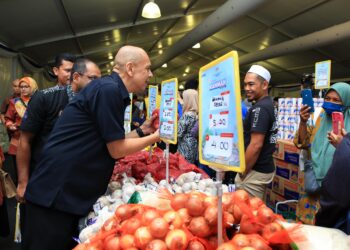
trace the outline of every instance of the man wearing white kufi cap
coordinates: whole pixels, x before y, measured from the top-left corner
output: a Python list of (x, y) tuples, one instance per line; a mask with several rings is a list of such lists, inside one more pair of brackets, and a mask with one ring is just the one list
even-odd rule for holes
[(243, 173), (236, 176), (235, 183), (237, 188), (246, 190), (251, 195), (263, 198), (267, 184), (271, 182), (274, 176), (275, 168), (272, 157), (275, 147), (277, 131), (276, 115), (272, 100), (268, 95), (268, 87), (271, 76), (270, 71), (259, 65), (253, 65), (246, 74), (244, 81), (244, 88), (248, 101), (255, 103), (250, 110), (244, 122), (245, 159), (246, 163), (246, 171)]

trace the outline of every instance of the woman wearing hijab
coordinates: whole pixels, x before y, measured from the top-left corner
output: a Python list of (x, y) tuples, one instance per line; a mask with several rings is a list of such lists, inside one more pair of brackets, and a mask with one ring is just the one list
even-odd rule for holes
[(193, 163), (197, 160), (198, 144), (197, 138), (190, 132), (195, 125), (198, 119), (198, 92), (193, 89), (188, 89), (183, 92), (183, 113), (178, 123), (178, 152), (185, 157), (188, 162)]
[(294, 144), (299, 148), (308, 149), (310, 158), (312, 163), (312, 167), (316, 177), (317, 182), (320, 186), (330, 167), (332, 162), (335, 149), (334, 145), (338, 144), (337, 137), (332, 132), (332, 112), (342, 112), (344, 116), (344, 127), (346, 131), (350, 131), (350, 85), (343, 82), (338, 82), (331, 86), (331, 88), (325, 93), (324, 103), (322, 107), (324, 111), (319, 116), (314, 126), (307, 126), (307, 122), (310, 118), (309, 107), (305, 106), (302, 107), (300, 113), (300, 120), (299, 130), (294, 139)]
[(19, 127), (26, 110), (29, 101), (31, 97), (35, 92), (38, 88), (36, 81), (30, 77), (23, 77), (20, 81), (19, 85), (21, 93), (20, 96), (12, 99), (10, 101), (9, 107), (5, 115), (5, 124), (8, 129), (11, 133), (10, 145), (8, 150), (8, 154), (15, 156), (17, 152), (17, 148), (20, 135)]

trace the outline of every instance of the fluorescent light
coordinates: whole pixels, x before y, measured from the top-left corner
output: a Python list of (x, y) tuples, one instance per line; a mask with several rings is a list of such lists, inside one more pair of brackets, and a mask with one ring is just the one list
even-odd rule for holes
[(164, 68), (167, 68), (167, 63), (165, 63), (161, 66)]
[(161, 14), (160, 9), (156, 3), (155, 4), (154, 0), (150, 0), (143, 8), (142, 13), (142, 17), (152, 19), (161, 17)]
[(200, 43), (196, 43), (195, 46), (194, 44), (192, 48), (199, 49), (201, 47)]

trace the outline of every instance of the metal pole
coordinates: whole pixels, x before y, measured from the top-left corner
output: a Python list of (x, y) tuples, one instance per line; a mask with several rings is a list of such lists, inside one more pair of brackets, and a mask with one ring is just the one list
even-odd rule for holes
[(166, 156), (165, 154), (166, 158), (166, 179), (167, 187), (169, 187), (169, 143), (166, 143)]
[(222, 181), (224, 174), (225, 173), (221, 170), (216, 170), (216, 185), (217, 189), (218, 205), (218, 220), (217, 224), (218, 228), (218, 236), (217, 234), (218, 240), (218, 246), (220, 246), (222, 244), (223, 240), (223, 220), (222, 201), (223, 190), (222, 187)]

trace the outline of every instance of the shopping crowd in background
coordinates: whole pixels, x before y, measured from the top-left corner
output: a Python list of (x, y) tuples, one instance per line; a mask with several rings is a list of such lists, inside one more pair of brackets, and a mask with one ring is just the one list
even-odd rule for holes
[[(21, 229), (23, 237), (22, 249), (72, 249), (76, 243), (72, 237), (77, 234), (79, 218), (85, 216), (98, 197), (104, 193), (111, 175), (116, 160), (156, 143), (163, 148), (159, 135), (159, 131), (152, 126), (154, 116), (146, 119), (147, 109), (147, 96), (146, 89), (152, 75), (150, 58), (143, 49), (132, 46), (124, 46), (116, 54), (112, 74), (102, 77), (97, 65), (89, 59), (75, 57), (66, 53), (57, 56), (52, 70), (57, 78), (56, 86), (38, 91), (38, 85), (33, 78), (26, 76), (13, 81), (13, 94), (3, 101), (1, 108), (1, 121), (8, 133), (8, 147), (5, 156), (0, 146), (0, 168), (6, 156), (15, 168), (17, 174), (13, 178), (17, 186), (17, 201), (21, 203)], [(300, 125), (293, 143), (304, 151), (306, 158), (305, 165), (314, 173), (316, 189), (311, 195), (318, 197), (321, 207), (316, 220), (317, 225), (338, 228), (348, 233), (350, 228), (347, 222), (350, 200), (346, 192), (346, 185), (350, 179), (347, 169), (346, 157), (350, 148), (350, 138), (347, 133), (350, 129), (349, 111), (350, 101), (350, 85), (346, 83), (335, 83), (325, 94), (322, 113), (315, 120), (307, 105), (302, 106), (300, 113)], [(251, 195), (263, 199), (266, 188), (275, 176), (275, 168), (272, 156), (277, 140), (278, 119), (277, 114), (277, 100), (269, 96), (270, 81), (273, 77), (267, 69), (259, 65), (252, 65), (246, 73), (242, 82), (244, 93), (242, 108), (246, 170), (242, 173), (226, 173), (225, 181), (229, 184), (234, 184), (236, 189), (244, 189)], [(198, 161), (198, 119), (199, 105), (197, 80), (190, 80), (185, 85), (185, 89), (179, 95), (178, 143), (171, 148), (172, 153), (178, 152), (189, 162), (197, 165), (214, 178), (215, 172)], [(344, 127), (338, 135), (332, 129), (332, 112), (342, 112), (344, 116)], [(132, 103), (132, 131), (126, 135), (124, 129), (124, 114), (126, 107)], [(6, 200), (0, 192), (0, 206), (2, 213), (6, 206)], [(134, 99), (130, 100), (129, 93), (134, 93)]]

